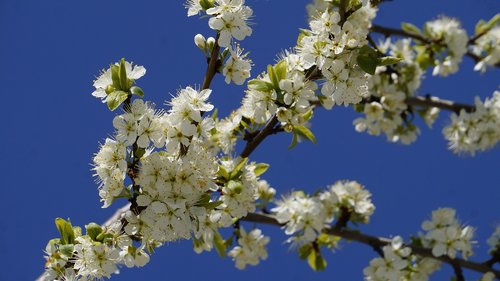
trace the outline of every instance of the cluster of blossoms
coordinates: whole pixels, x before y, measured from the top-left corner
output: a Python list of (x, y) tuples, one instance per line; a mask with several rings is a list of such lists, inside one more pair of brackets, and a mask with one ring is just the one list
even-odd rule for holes
[(244, 0), (217, 0), (213, 1), (195, 0), (188, 0), (186, 6), (188, 9), (188, 16), (193, 16), (198, 14), (202, 11), (205, 11), (207, 15), (212, 16), (209, 20), (209, 27), (219, 32), (219, 38), (217, 43), (222, 47), (230, 47), (232, 38), (239, 40), (242, 40), (246, 37), (252, 35), (252, 29), (248, 26), (248, 22), (253, 13), (252, 9), (244, 4), (245, 4)]
[(454, 19), (446, 17), (442, 17), (440, 18), (426, 23), (424, 29), (436, 49), (433, 52), (435, 68), (433, 70), (433, 75), (447, 76), (458, 71), (458, 67), (461, 62), (464, 55), (467, 51), (467, 47), (468, 37), (466, 31), (460, 26), (460, 22)]
[(350, 222), (356, 222), (367, 223), (374, 210), (374, 206), (371, 201), (371, 194), (358, 183), (353, 181), (349, 181), (343, 182), (339, 181), (330, 187), (325, 191), (319, 193), (314, 196), (308, 196), (301, 192), (296, 192), (276, 202), (276, 207), (271, 210), (276, 216), (277, 221), (284, 225), (286, 235), (295, 235), (287, 241), (301, 244), (315, 241), (324, 229), (335, 220), (342, 216), (348, 216)]
[(451, 123), (442, 130), (449, 143), (449, 147), (456, 153), (468, 153), (474, 155), (476, 151), (482, 151), (493, 148), (500, 140), (500, 91), (495, 91), (490, 99), (486, 99), (483, 104), (477, 96), (475, 102), (475, 111), (469, 112), (463, 110), (458, 114), (451, 114)]
[(42, 277), (42, 280), (95, 280), (110, 276), (118, 271), (118, 266), (124, 265), (128, 267), (141, 267), (149, 262), (149, 256), (144, 249), (144, 243), (138, 246), (125, 234), (120, 231), (121, 224), (115, 224), (104, 229), (100, 226), (94, 223), (86, 225), (86, 234), (83, 236), (79, 227), (72, 228), (70, 223), (60, 219), (59, 223), (64, 223), (67, 227), (61, 233), (62, 239), (52, 239), (47, 245), (45, 250), (46, 256), (46, 270)]
[(359, 103), (363, 98), (368, 96), (368, 89), (367, 85), (369, 75), (364, 72), (357, 64), (357, 59), (359, 52), (359, 48), (367, 44), (367, 37), (371, 23), (376, 14), (376, 8), (372, 7), (369, 2), (365, 2), (360, 8), (352, 12), (346, 20), (342, 22), (338, 11), (332, 9), (326, 10), (317, 18), (310, 21), (310, 30), (304, 31), (297, 48), (299, 54), (303, 59), (305, 68), (317, 67), (321, 72), (325, 80), (320, 92), (326, 97), (323, 102), (328, 109), (334, 104), (338, 105), (342, 104), (346, 105)]
[(449, 208), (441, 208), (432, 212), (432, 219), (424, 221), (422, 224), (422, 228), (427, 232), (420, 235), (420, 237), (424, 246), (432, 249), (432, 254), (437, 257), (443, 256), (447, 256), (451, 258), (456, 258), (457, 252), (461, 252), (463, 258), (465, 259), (473, 254), (472, 248), (474, 229), (469, 226), (462, 226), (455, 216), (456, 210)]
[(222, 73), (225, 77), (225, 81), (228, 85), (231, 81), (238, 85), (243, 85), (247, 78), (251, 76), (250, 72), (252, 63), (250, 59), (247, 58), (248, 53), (243, 53), (243, 49), (241, 49), (239, 45), (235, 45), (228, 48), (229, 52), (229, 57), (224, 64), (222, 71)]
[(493, 66), (500, 63), (500, 25), (496, 25), (484, 34), (474, 41), (474, 43), (471, 47), (471, 51), (478, 56), (483, 58), (479, 61), (478, 61), (473, 70), (485, 72), (488, 66)]
[(364, 280), (369, 281), (403, 281), (407, 280), (416, 281), (427, 281), (430, 275), (438, 269), (440, 268), (440, 262), (429, 258), (419, 258), (411, 254), (411, 248), (403, 246), (403, 241), (400, 236), (396, 236), (392, 240), (390, 244), (382, 248), (383, 253), (383, 257), (374, 258), (370, 261), (370, 265), (364, 269)]
[[(410, 39), (399, 40), (393, 43), (389, 39), (378, 48), (383, 52), (387, 52), (392, 56), (402, 60), (398, 63), (388, 66), (379, 66), (369, 80), (369, 101), (364, 104), (357, 106), (357, 109), (365, 114), (365, 117), (355, 119), (353, 123), (357, 132), (366, 132), (371, 135), (376, 135), (385, 134), (389, 142), (399, 142), (405, 144), (409, 144), (416, 140), (419, 130), (411, 121), (412, 113), (408, 109), (405, 99), (415, 94), (420, 85), (423, 73), (418, 64), (414, 62), (415, 57), (415, 53), (412, 48)], [(428, 108), (420, 112), (428, 125), (431, 126), (437, 117), (439, 112), (439, 108)]]
[(228, 254), (228, 256), (232, 257), (235, 262), (236, 267), (239, 269), (244, 269), (248, 265), (256, 265), (259, 263), (259, 259), (265, 260), (267, 257), (267, 250), (265, 247), (270, 241), (269, 237), (263, 235), (261, 230), (256, 228), (247, 233), (242, 226), (238, 231), (238, 246), (235, 246)]
[(303, 71), (300, 67), (299, 57), (295, 54), (289, 54), (273, 67), (269, 65), (267, 73), (263, 73), (256, 79), (249, 81), (248, 85), (248, 89), (242, 103), (241, 114), (245, 117), (252, 120), (256, 123), (261, 124), (269, 120), (275, 113), (286, 130), (291, 131), (292, 127), (304, 125), (308, 119), (306, 115), (312, 110), (311, 102), (317, 99), (314, 91), (318, 88), (316, 83), (307, 79)]

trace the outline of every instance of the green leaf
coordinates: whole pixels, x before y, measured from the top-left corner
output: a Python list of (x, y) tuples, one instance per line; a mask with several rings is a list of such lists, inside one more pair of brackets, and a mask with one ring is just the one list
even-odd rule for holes
[(371, 74), (375, 74), (375, 70), (379, 62), (378, 56), (376, 51), (369, 47), (365, 45), (365, 46), (361, 47), (357, 58), (357, 62), (360, 67), (367, 73)]
[(110, 66), (112, 79), (113, 83), (113, 87), (118, 90), (120, 90), (121, 89), (119, 72), (120, 72), (120, 68), (118, 65), (114, 64)]
[(293, 148), (297, 145), (298, 141), (298, 137), (296, 132), (293, 132), (293, 136), (291, 144), (288, 147), (288, 149), (292, 149)]
[(308, 263), (311, 268), (315, 271), (323, 271), (325, 268), (326, 270), (327, 263), (325, 259), (324, 259), (319, 251), (313, 251), (309, 254), (308, 259)]
[(140, 87), (136, 86), (132, 86), (130, 89), (130, 92), (133, 94), (138, 96), (142, 98), (143, 96), (144, 98), (144, 93), (142, 89)]
[(234, 169), (231, 173), (229, 178), (232, 179), (238, 178), (241, 172), (241, 171), (248, 161), (248, 158), (243, 158), (240, 162)]
[(279, 85), (279, 80), (275, 72), (274, 68), (270, 65), (268, 65), (267, 69), (269, 76), (269, 77), (273, 85), (273, 88), (278, 91), (280, 90)]
[(217, 201), (209, 202), (202, 207), (204, 207), (208, 210), (212, 210), (214, 209), (223, 203), (223, 201), (219, 200)]
[(108, 108), (112, 111), (113, 111), (121, 105), (128, 97), (128, 93), (127, 93), (123, 91), (115, 91), (113, 92), (107, 96), (107, 102)]
[(475, 33), (478, 34), (482, 33), (484, 31), (484, 27), (486, 24), (486, 22), (485, 21), (481, 19), (481, 20), (477, 21), (479, 22), (475, 25)]
[(273, 90), (274, 88), (272, 83), (266, 81), (255, 79), (248, 81), (248, 87), (251, 89), (263, 92), (269, 92)]
[(254, 172), (256, 176), (260, 176), (261, 175), (267, 171), (270, 165), (265, 163), (260, 163), (256, 165), (255, 166)]
[(410, 23), (404, 22), (402, 22), (401, 25), (402, 30), (408, 33), (420, 35), (422, 34), (422, 31), (416, 26)]
[(307, 111), (307, 112), (303, 114), (303, 117), (305, 121), (309, 121), (313, 116), (313, 110), (311, 110)]
[(130, 87), (129, 84), (129, 80), (127, 77), (125, 62), (125, 60), (123, 57), (120, 62), (120, 69), (119, 74), (120, 84), (120, 88), (124, 91), (128, 91)]
[(219, 165), (218, 176), (222, 177), (223, 179), (228, 180), (230, 176), (226, 169), (221, 165)]
[(295, 132), (299, 135), (311, 141), (315, 144), (316, 144), (316, 139), (314, 135), (307, 127), (303, 126), (294, 126), (294, 132)]
[(325, 246), (329, 248), (331, 248), (335, 247), (340, 239), (340, 237), (332, 235), (326, 233), (322, 233), (318, 236), (317, 241), (318, 245), (321, 246)]
[(134, 157), (138, 158), (139, 159), (145, 154), (146, 150), (145, 148), (137, 148), (134, 153)]
[(284, 60), (283, 60), (279, 62), (274, 68), (276, 76), (277, 76), (278, 82), (284, 79), (286, 79), (287, 67), (287, 62)]
[(56, 218), (55, 221), (56, 226), (59, 231), (61, 238), (61, 243), (62, 245), (69, 244), (74, 244), (74, 241), (75, 237), (73, 229), (69, 219), (67, 221), (61, 218)]
[(399, 62), (402, 61), (402, 58), (395, 57), (391, 56), (387, 56), (385, 57), (379, 58), (379, 62), (378, 65), (381, 66), (391, 65)]
[(298, 252), (300, 259), (304, 259), (308, 258), (308, 257), (313, 249), (312, 245), (310, 244), (303, 244), (298, 250)]
[(216, 250), (220, 257), (225, 257), (226, 253), (226, 244), (222, 237), (221, 237), (220, 233), (216, 231), (214, 234), (214, 245), (216, 249)]
[(210, 194), (206, 193), (204, 193), (198, 200), (194, 205), (194, 206), (198, 206), (199, 207), (204, 206), (209, 203), (211, 198)]
[(74, 249), (74, 245), (72, 244), (67, 244), (65, 245), (60, 245), (59, 247), (59, 251), (64, 255), (67, 257), (72, 257), (73, 255)]
[(101, 226), (93, 222), (89, 223), (90, 224), (85, 225), (86, 233), (92, 240), (97, 241), (99, 240), (96, 240), (97, 236), (103, 232), (103, 230)]

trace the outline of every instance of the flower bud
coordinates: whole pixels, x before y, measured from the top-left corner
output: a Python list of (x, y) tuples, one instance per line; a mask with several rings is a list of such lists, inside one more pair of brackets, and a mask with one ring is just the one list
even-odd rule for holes
[(203, 50), (207, 49), (206, 48), (206, 40), (204, 36), (200, 34), (198, 34), (194, 37), (194, 41), (196, 45), (196, 46)]
[(206, 42), (207, 44), (208, 51), (211, 52), (215, 43), (215, 39), (213, 37), (209, 37)]

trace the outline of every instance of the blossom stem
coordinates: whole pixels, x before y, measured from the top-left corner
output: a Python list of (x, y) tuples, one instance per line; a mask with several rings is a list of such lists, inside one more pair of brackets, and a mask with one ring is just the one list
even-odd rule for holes
[(210, 58), (205, 75), (202, 87), (202, 90), (207, 89), (210, 87), (211, 82), (217, 71), (218, 58), (220, 49), (220, 47), (217, 42), (218, 42), (221, 33), (217, 33), (214, 46), (211, 53)]

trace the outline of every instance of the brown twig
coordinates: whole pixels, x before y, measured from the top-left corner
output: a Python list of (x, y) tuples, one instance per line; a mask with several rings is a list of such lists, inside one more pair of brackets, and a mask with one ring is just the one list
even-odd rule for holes
[[(405, 247), (409, 247), (412, 251), (413, 254), (420, 256), (434, 259), (448, 264), (455, 269), (457, 267), (462, 268), (466, 268), (473, 271), (484, 273), (491, 272), (498, 278), (500, 278), (500, 271), (481, 263), (470, 261), (459, 258), (452, 258), (445, 256), (436, 257), (432, 254), (432, 250), (411, 244), (406, 244)], [(380, 249), (385, 246), (391, 244), (391, 239), (369, 235), (357, 231), (346, 229), (342, 229), (338, 230), (334, 228), (330, 228), (327, 233), (349, 240), (357, 242), (371, 246), (374, 249)], [(256, 213), (252, 213), (241, 219), (241, 220), (249, 222), (266, 224), (279, 226), (283, 226), (283, 224), (279, 223), (273, 216), (265, 214)]]

